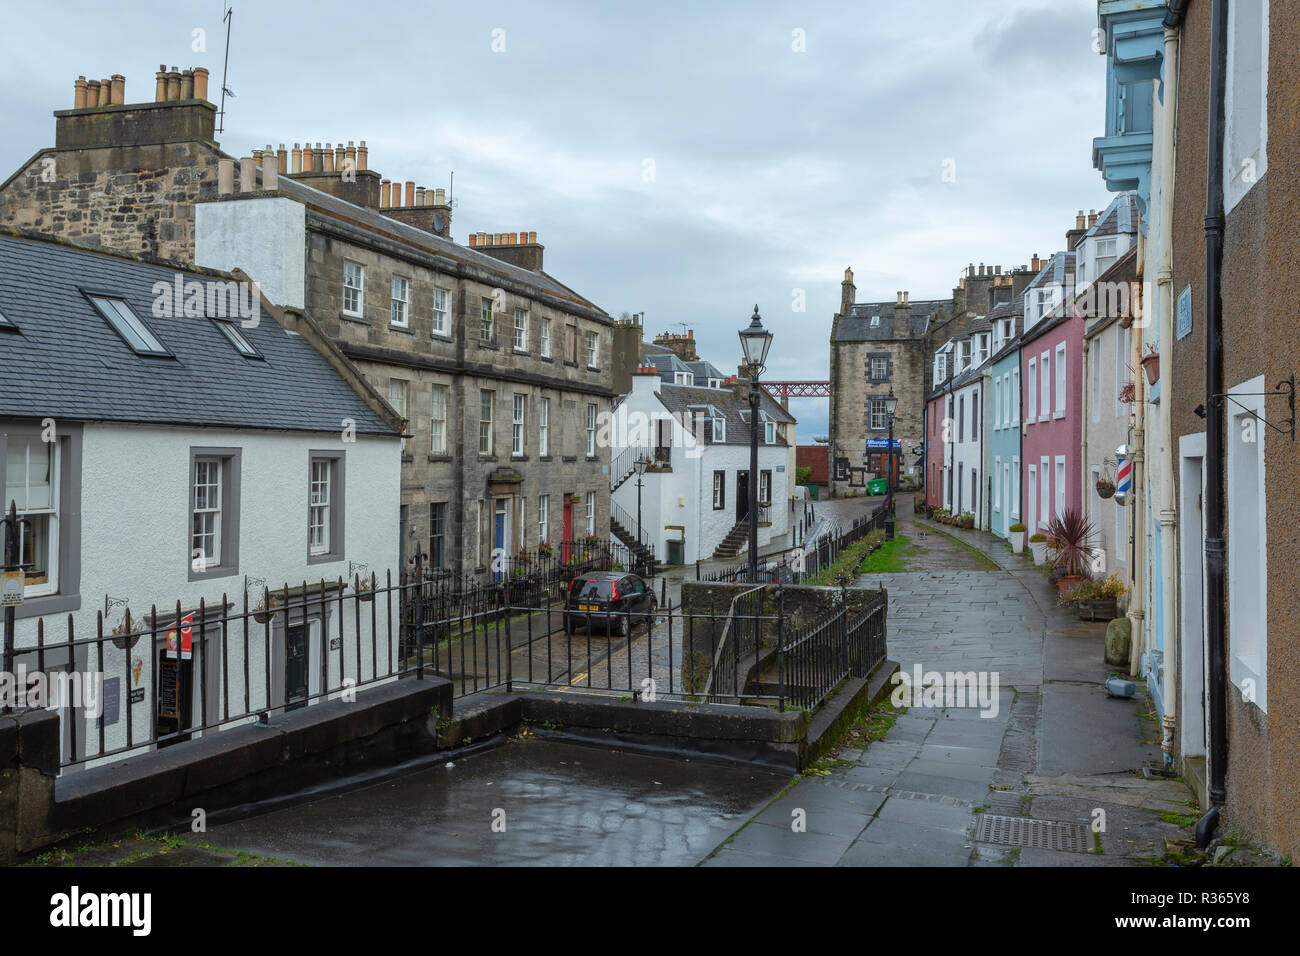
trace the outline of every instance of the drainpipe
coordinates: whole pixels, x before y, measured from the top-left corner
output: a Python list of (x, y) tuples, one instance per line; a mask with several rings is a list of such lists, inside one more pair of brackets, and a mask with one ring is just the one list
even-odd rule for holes
[(1159, 292), (1159, 338), (1161, 342), (1160, 373), (1166, 392), (1159, 418), (1160, 458), (1159, 520), (1161, 528), (1162, 612), (1166, 633), (1171, 635), (1166, 651), (1165, 675), (1179, 674), (1172, 693), (1166, 692), (1162, 747), (1166, 765), (1173, 765), (1181, 680), (1179, 636), (1182, 630), (1174, 625), (1177, 606), (1176, 598), (1179, 582), (1175, 567), (1175, 539), (1177, 531), (1177, 514), (1174, 496), (1171, 400), (1173, 329), (1172, 240), (1170, 227), (1173, 210), (1175, 127), (1178, 85), (1179, 29), (1166, 27), (1164, 34), (1163, 82), (1164, 104), (1162, 119), (1159, 170), (1160, 193), (1157, 279)]
[(1130, 455), (1132, 460), (1131, 497), (1129, 505), (1132, 509), (1133, 541), (1132, 567), (1133, 571), (1133, 589), (1128, 614), (1131, 621), (1130, 676), (1139, 676), (1141, 660), (1147, 645), (1145, 626), (1147, 530), (1144, 487), (1145, 475), (1144, 462), (1146, 384), (1140, 363), (1143, 342), (1142, 329), (1135, 326), (1139, 334), (1131, 335), (1130, 361), (1134, 372), (1134, 421)]
[(1212, 21), (1210, 103), (1208, 127), (1206, 215), (1204, 221), (1206, 257), (1206, 451), (1207, 483), (1205, 489), (1207, 584), (1206, 624), (1209, 655), (1208, 705), (1210, 714), (1209, 794), (1213, 809), (1197, 824), (1198, 843), (1208, 839), (1218, 821), (1218, 809), (1225, 803), (1227, 749), (1226, 712), (1227, 692), (1225, 638), (1226, 624), (1225, 601), (1227, 559), (1225, 547), (1223, 486), (1225, 481), (1224, 412), (1210, 397), (1223, 391), (1223, 343), (1221, 287), (1222, 241), (1224, 226), (1223, 197), (1223, 148), (1226, 66), (1227, 0), (1214, 0)]

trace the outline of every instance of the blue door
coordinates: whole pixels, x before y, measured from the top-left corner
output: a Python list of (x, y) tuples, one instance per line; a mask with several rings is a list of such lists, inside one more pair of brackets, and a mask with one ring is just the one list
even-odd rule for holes
[(494, 545), (492, 559), (493, 579), (499, 582), (504, 580), (506, 576), (507, 553), (507, 539), (506, 513), (499, 502), (495, 513), (494, 532)]

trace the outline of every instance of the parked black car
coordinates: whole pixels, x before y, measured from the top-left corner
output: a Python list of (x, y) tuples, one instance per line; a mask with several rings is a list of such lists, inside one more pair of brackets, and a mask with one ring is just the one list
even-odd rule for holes
[(567, 632), (572, 634), (578, 627), (603, 626), (609, 634), (627, 634), (630, 615), (644, 614), (647, 626), (652, 623), (652, 614), (657, 607), (657, 600), (651, 587), (638, 575), (621, 572), (594, 572), (574, 578), (565, 597), (564, 625)]

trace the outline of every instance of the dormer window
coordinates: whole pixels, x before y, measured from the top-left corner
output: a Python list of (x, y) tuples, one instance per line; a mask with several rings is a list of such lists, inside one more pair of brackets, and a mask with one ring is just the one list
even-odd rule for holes
[(880, 325), (880, 315), (872, 315), (870, 322), (870, 326), (874, 328)]
[(1113, 238), (1097, 239), (1095, 251), (1096, 274), (1099, 278), (1117, 259), (1117, 239)]
[(711, 408), (710, 411), (713, 416), (711, 420), (712, 426), (712, 442), (717, 443), (724, 443), (726, 440), (726, 419), (717, 410)]

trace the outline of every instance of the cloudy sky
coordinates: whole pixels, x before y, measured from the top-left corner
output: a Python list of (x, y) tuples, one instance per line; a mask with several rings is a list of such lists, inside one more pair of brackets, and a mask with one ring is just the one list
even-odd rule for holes
[[(455, 170), (454, 238), (464, 242), (469, 231), (536, 231), (546, 247), (546, 270), (611, 313), (645, 312), (648, 333), (693, 327), (703, 354), (728, 371), (739, 357), (737, 335), (756, 303), (776, 337), (767, 378), (822, 379), (828, 376), (829, 332), (844, 267), (854, 267), (859, 300), (891, 299), (900, 288), (919, 298), (946, 296), (968, 261), (1016, 265), (1058, 249), (1077, 209), (1102, 208), (1109, 199), (1091, 162), (1090, 143), (1103, 126), (1104, 62), (1092, 49), (1096, 0), (958, 0), (767, 3), (625, 2), (516, 3), (282, 2), (234, 3), (224, 149), (238, 155), (264, 143), (367, 140), (371, 167), (392, 178), (445, 187)], [(58, 16), (6, 17), (6, 55), (0, 62), (6, 135), (0, 143), (0, 179), (53, 140), (52, 109), (70, 108), (75, 77), (127, 76), (127, 103), (151, 99), (157, 65), (207, 66), (217, 100), (225, 41), (222, 0), (58, 4)], [(803, 442), (827, 433), (825, 400), (794, 403)]]

